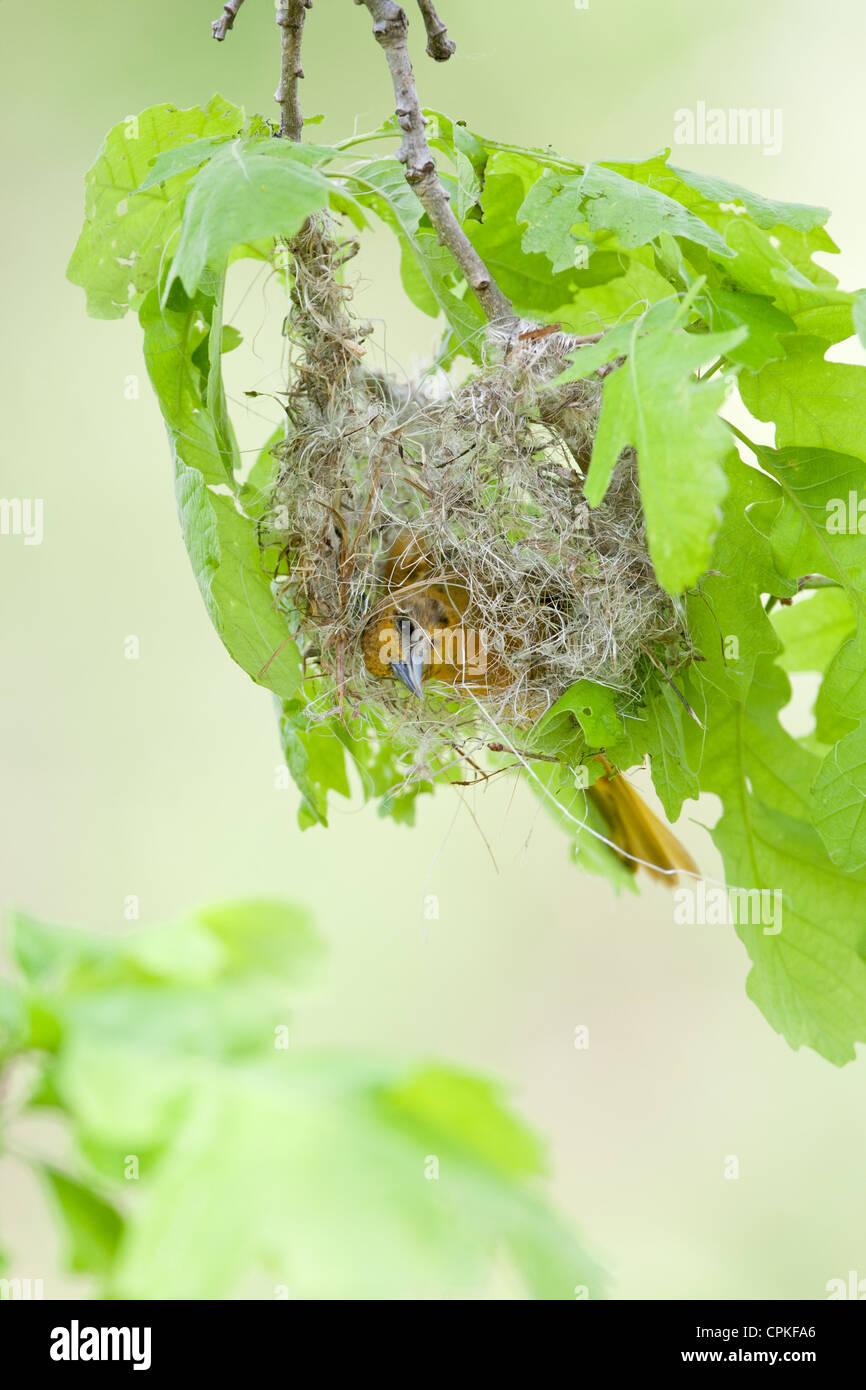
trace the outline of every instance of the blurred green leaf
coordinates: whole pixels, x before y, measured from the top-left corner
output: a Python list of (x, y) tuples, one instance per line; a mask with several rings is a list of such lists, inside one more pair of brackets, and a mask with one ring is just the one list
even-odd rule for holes
[(411, 1129), (439, 1132), (443, 1143), (474, 1156), (509, 1175), (518, 1176), (542, 1173), (544, 1166), (541, 1149), (537, 1138), (503, 1107), (502, 1088), (490, 1082), (443, 1067), (428, 1066), (414, 1070), (407, 1078), (383, 1090), (381, 1100), (389, 1121), (405, 1124)]
[(12, 912), (7, 919), (13, 957), (17, 965), (29, 983), (36, 985), (52, 984), (57, 986), (71, 969), (87, 962), (101, 962), (111, 955), (110, 939), (76, 929), (42, 922), (22, 912)]
[(51, 1190), (64, 1224), (67, 1239), (66, 1266), (72, 1273), (106, 1275), (110, 1269), (118, 1248), (123, 1229), (123, 1219), (115, 1207), (87, 1186), (52, 1167), (43, 1166), (42, 1172)]
[(127, 1225), (111, 1287), (120, 1298), (230, 1296), (241, 1270), (264, 1263), (297, 1298), (393, 1298), (466, 1292), (490, 1275), (496, 1250), (511, 1247), (522, 1257), (527, 1242), (533, 1242), (532, 1281), (546, 1265), (549, 1297), (570, 1298), (575, 1284), (590, 1284), (595, 1297), (602, 1293), (600, 1272), (519, 1177), (537, 1164), (532, 1145), (481, 1082), (435, 1070), (421, 1074), (334, 1057), (220, 1067), (195, 1059), (130, 1074), (128, 1058), (96, 1049), (79, 1052), (66, 1075), (68, 1104), (100, 1140), (134, 1151), (146, 1131), (160, 1127), (168, 1138)]
[[(391, 1298), (460, 1296), (485, 1285), (502, 1261), (511, 1262), (531, 1296), (567, 1300), (579, 1285), (602, 1297), (604, 1277), (571, 1232), (554, 1215), (534, 1185), (544, 1165), (540, 1143), (504, 1104), (501, 1087), (448, 1066), (392, 1063), (350, 1055), (302, 1053), (285, 1045), (286, 988), (316, 952), (317, 942), (305, 912), (279, 901), (256, 900), (205, 907), (184, 921), (107, 938), (60, 928), (32, 933), (44, 942), (35, 979), (40, 1006), (53, 1013), (58, 1031), (57, 1056), (48, 1063), (41, 1091), (71, 1122), (79, 1154), (128, 1211), (125, 1216), (86, 1181), (49, 1168), (44, 1171), (67, 1232), (71, 1269), (101, 1276), (106, 1296), (124, 1298), (229, 1298), (246, 1275), (265, 1270), (297, 1298)], [(66, 962), (65, 975), (45, 968), (47, 956)]]
[(221, 903), (198, 909), (195, 914), (196, 920), (204, 925), (210, 937), (221, 944), (226, 974), (239, 978), (249, 975), (263, 975), (269, 978), (291, 982), (305, 978), (322, 953), (322, 943), (309, 914), (298, 906), (271, 899), (253, 899), (237, 902)]
[(19, 1051), (26, 1041), (28, 1032), (26, 1007), (20, 990), (8, 980), (0, 978), (0, 1063), (7, 1057)]

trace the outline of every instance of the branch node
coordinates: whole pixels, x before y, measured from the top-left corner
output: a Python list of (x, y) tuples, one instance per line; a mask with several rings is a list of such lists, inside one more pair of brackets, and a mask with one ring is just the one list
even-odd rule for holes
[(211, 22), (212, 33), (215, 40), (222, 42), (233, 27), (238, 11), (245, 0), (227, 0), (223, 8), (223, 12), (220, 18)]
[(438, 15), (431, 0), (417, 0), (425, 27), (428, 41), (426, 48), (426, 53), (437, 62), (447, 61), (456, 50), (456, 43), (448, 37), (447, 28)]

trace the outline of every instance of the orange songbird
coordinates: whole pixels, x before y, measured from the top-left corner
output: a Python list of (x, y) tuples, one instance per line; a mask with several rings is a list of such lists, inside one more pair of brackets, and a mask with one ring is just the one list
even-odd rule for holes
[[(368, 671), (376, 677), (401, 681), (416, 698), (423, 698), (423, 682), (429, 679), (482, 697), (502, 688), (507, 679), (494, 654), (479, 650), (479, 635), (466, 620), (471, 608), (469, 591), (457, 576), (431, 580), (431, 566), (407, 533), (402, 533), (389, 551), (382, 571), (385, 596), (365, 626), (361, 642), (363, 658)], [(605, 772), (587, 789), (587, 796), (606, 822), (610, 839), (621, 862), (631, 873), (643, 866), (651, 876), (672, 886), (677, 883), (677, 870), (699, 875), (695, 861), (666, 824), (655, 815), (631, 784), (601, 754), (596, 755)]]

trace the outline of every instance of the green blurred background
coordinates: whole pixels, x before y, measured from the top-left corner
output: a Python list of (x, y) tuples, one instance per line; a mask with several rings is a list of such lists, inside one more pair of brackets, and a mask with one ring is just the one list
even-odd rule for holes
[[(550, 1141), (554, 1193), (608, 1267), (615, 1298), (823, 1298), (827, 1279), (866, 1274), (866, 1073), (861, 1062), (838, 1071), (810, 1053), (792, 1054), (744, 996), (747, 957), (734, 934), (720, 927), (676, 927), (664, 888), (621, 899), (570, 865), (566, 842), (527, 792), (502, 786), (421, 800), (418, 828), (409, 832), (347, 802), (336, 806), (329, 831), (297, 831), (295, 793), (274, 788), (279, 754), (270, 698), (227, 659), (203, 609), (176, 523), (167, 444), (143, 371), (136, 322), (94, 323), (63, 273), (81, 221), (83, 176), (110, 124), (158, 100), (193, 106), (217, 91), (271, 115), (277, 40), (269, 0), (249, 0), (224, 45), (209, 38), (217, 0), (73, 6), (50, 0), (38, 8), (3, 4), (4, 247), (2, 495), (45, 499), (45, 543), (1, 537), (3, 789), (2, 897), (44, 917), (123, 931), (126, 895), (139, 895), (141, 922), (158, 922), (204, 900), (270, 894), (309, 903), (332, 947), (329, 971), (297, 1016), (298, 1041), (449, 1060), (510, 1079), (517, 1106)], [(777, 108), (783, 112), (782, 154), (722, 145), (675, 150), (675, 160), (781, 197), (832, 206), (831, 232), (845, 250), (833, 263), (846, 286), (866, 284), (866, 187), (858, 171), (866, 134), (861, 65), (866, 22), (859, 0), (696, 6), (683, 0), (648, 7), (637, 0), (442, 2), (459, 54), (445, 67), (424, 60), (414, 21), (421, 99), (500, 139), (556, 147), (579, 158), (640, 158), (671, 142), (675, 110), (697, 104)], [(307, 113), (328, 113), (317, 140), (371, 128), (392, 109), (391, 89), (365, 13), (345, 0), (317, 0), (306, 30), (303, 99)], [(380, 341), (408, 369), (431, 348), (436, 326), (404, 303), (388, 238), (369, 234), (359, 263), (358, 308), (381, 322)], [(56, 1237), (35, 1184), (10, 1158), (0, 1163), (2, 1223), (22, 1275), (45, 1275), (49, 1297), (85, 1287), (57, 1273)], [(239, 319), (255, 354), (229, 360), (233, 393), (277, 379), (280, 311), (272, 291), (253, 278)], [(683, 836), (711, 874), (720, 864), (704, 831), (686, 824)], [(267, 435), (265, 422), (239, 407), (241, 445), (251, 449)], [(423, 921), (424, 895), (439, 895), (439, 921)], [(124, 660), (124, 639), (140, 638), (140, 660)], [(709, 799), (692, 817), (711, 824), (717, 810)], [(589, 1026), (589, 1050), (574, 1048), (577, 1026)], [(727, 1156), (739, 1157), (740, 1178), (725, 1180)]]

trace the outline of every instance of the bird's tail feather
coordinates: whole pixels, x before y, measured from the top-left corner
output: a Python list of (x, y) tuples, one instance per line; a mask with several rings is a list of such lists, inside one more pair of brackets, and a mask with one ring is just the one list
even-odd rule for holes
[(700, 871), (694, 860), (670, 829), (654, 814), (631, 784), (622, 776), (613, 774), (611, 766), (604, 760), (607, 771), (587, 790), (590, 799), (606, 821), (620, 860), (629, 871), (634, 872), (643, 866), (651, 876), (673, 887), (677, 881), (677, 870), (698, 876)]

